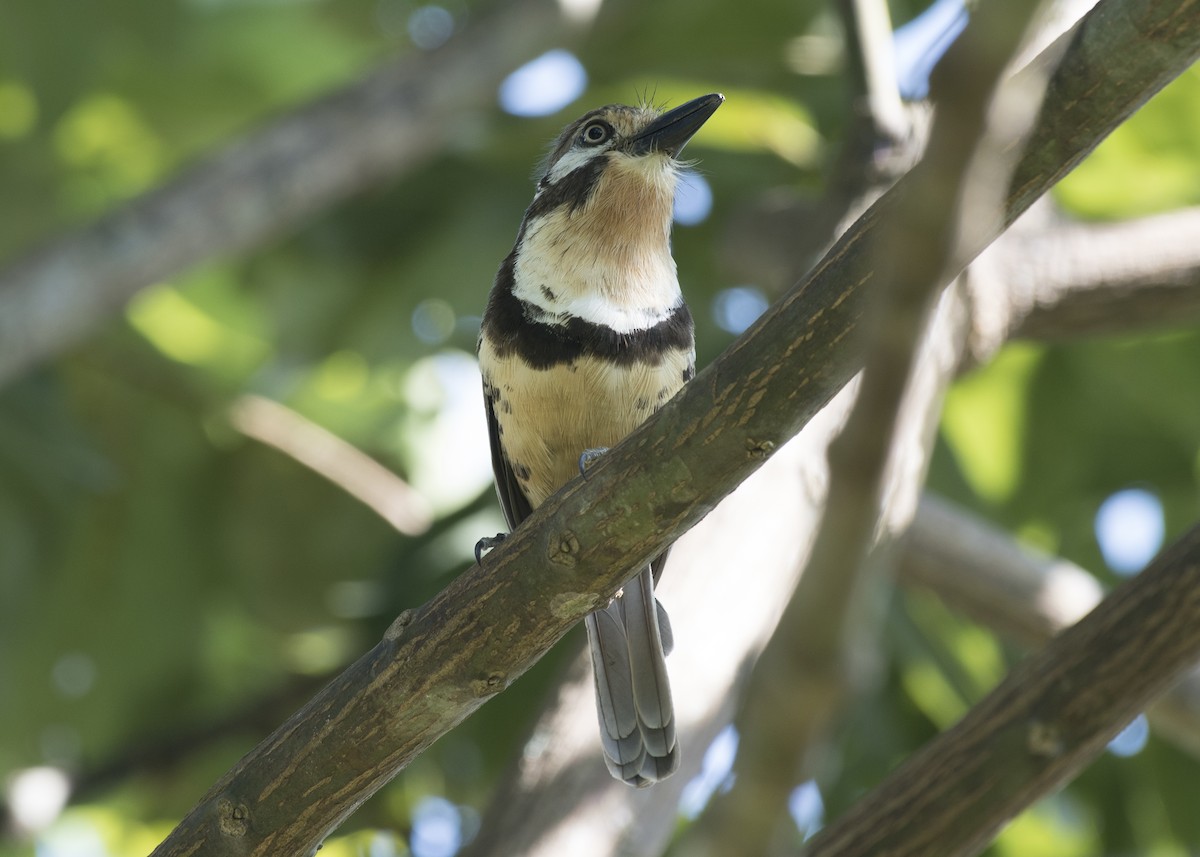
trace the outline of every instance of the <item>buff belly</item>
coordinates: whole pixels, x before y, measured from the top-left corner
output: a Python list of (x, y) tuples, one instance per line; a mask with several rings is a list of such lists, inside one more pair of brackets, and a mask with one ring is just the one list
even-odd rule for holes
[(499, 357), (485, 339), (480, 354), (481, 368), (501, 434), (501, 443), (524, 494), (534, 508), (579, 473), (578, 462), (584, 450), (615, 445), (679, 390), (693, 362), (692, 354), (679, 350), (668, 353), (660, 362), (619, 365), (587, 356), (546, 369), (532, 369), (514, 354)]

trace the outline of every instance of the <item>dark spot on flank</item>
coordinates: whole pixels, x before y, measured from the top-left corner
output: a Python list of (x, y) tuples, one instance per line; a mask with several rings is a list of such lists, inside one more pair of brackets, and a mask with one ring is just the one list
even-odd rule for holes
[(657, 396), (657, 401), (661, 403), (668, 399), (671, 394), (671, 390), (668, 388), (663, 388), (658, 391)]
[(645, 397), (639, 397), (635, 403), (635, 408), (639, 411), (643, 411), (649, 408), (649, 400)]
[(685, 367), (682, 373), (682, 379), (685, 384), (695, 376), (695, 369), (694, 365), (690, 365)]
[(553, 290), (546, 286), (542, 285), (540, 288), (542, 294), (548, 301), (553, 302), (557, 301), (557, 296)]
[(514, 473), (519, 481), (528, 481), (530, 477), (530, 471), (525, 465), (518, 463), (514, 463), (513, 467)]

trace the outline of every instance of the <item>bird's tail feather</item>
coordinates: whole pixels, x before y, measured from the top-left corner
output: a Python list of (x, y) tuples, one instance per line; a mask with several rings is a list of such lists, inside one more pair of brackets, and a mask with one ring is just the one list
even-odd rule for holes
[(675, 771), (679, 763), (673, 705), (664, 656), (664, 635), (670, 647), (670, 631), (665, 612), (654, 598), (652, 572), (647, 568), (626, 584), (622, 594), (607, 607), (588, 616), (585, 622), (591, 647), (602, 741), (608, 767), (614, 775), (632, 785), (640, 786), (661, 780)]

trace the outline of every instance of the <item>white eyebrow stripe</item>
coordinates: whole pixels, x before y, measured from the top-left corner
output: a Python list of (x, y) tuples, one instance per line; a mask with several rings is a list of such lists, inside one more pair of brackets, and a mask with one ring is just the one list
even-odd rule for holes
[(544, 184), (540, 184), (535, 196), (539, 195), (547, 189), (606, 150), (606, 148), (570, 149), (551, 167)]

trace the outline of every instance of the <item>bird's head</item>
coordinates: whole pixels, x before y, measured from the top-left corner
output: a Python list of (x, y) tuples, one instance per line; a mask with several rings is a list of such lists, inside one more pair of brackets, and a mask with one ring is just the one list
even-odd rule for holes
[(725, 100), (721, 94), (710, 94), (692, 100), (670, 111), (662, 112), (649, 106), (608, 105), (591, 111), (568, 125), (556, 141), (547, 159), (539, 184), (539, 190), (555, 185), (579, 169), (622, 165), (646, 172), (662, 171), (673, 172), (677, 157), (690, 139)]
[[(523, 220), (512, 258), (519, 297), (550, 315), (567, 312), (586, 318), (606, 318), (611, 327), (644, 325), (680, 301), (674, 262), (670, 252), (671, 218), (680, 151), (725, 99), (719, 94), (708, 94), (665, 112), (646, 107), (611, 105), (589, 112), (566, 127), (553, 146), (538, 183), (536, 194)], [(558, 297), (540, 297), (542, 285)]]
[(646, 106), (610, 105), (593, 110), (568, 125), (556, 140), (540, 174), (536, 196), (526, 217), (527, 222), (553, 213), (573, 219), (582, 215), (598, 229), (640, 228), (653, 222), (657, 233), (669, 224), (680, 154), (686, 144), (725, 99), (721, 94), (708, 94), (665, 112)]

